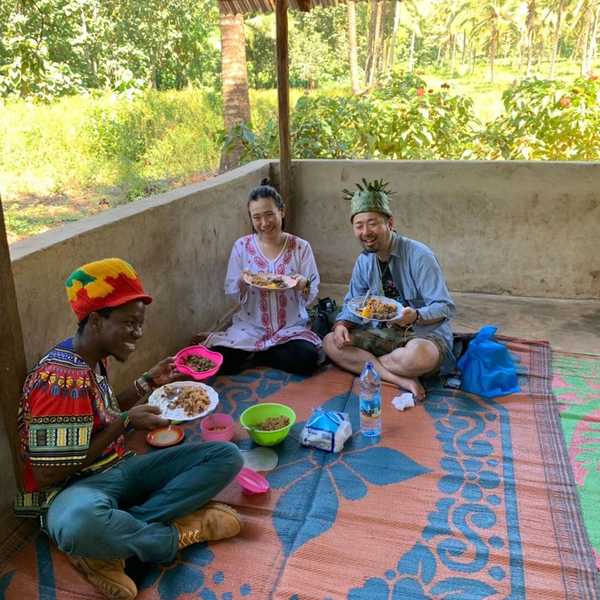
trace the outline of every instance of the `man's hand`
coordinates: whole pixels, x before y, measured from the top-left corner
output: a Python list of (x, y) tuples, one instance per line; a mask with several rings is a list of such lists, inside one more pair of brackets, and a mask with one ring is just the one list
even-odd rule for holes
[(178, 371), (175, 366), (174, 357), (166, 357), (149, 370), (148, 373), (152, 379), (153, 384), (155, 387), (159, 387), (173, 381), (184, 379), (187, 377)]
[(342, 349), (343, 347), (351, 344), (351, 339), (349, 331), (347, 327), (343, 323), (339, 323), (334, 326), (333, 333), (333, 339), (335, 344), (338, 349)]
[(147, 404), (140, 405), (136, 405), (128, 411), (130, 423), (133, 428), (137, 430), (151, 430), (161, 427), (165, 427), (169, 425), (169, 420), (159, 416), (161, 412), (160, 408), (157, 406), (151, 406)]
[(417, 319), (418, 315), (417, 310), (413, 308), (409, 307), (404, 307), (401, 313), (399, 318), (394, 320), (390, 322), (393, 327), (397, 327), (404, 328), (409, 326), (415, 323)]

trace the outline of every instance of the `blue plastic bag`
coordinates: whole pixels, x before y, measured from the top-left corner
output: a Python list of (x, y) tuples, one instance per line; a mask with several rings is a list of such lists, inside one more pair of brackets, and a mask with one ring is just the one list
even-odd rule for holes
[(487, 398), (491, 398), (515, 393), (520, 390), (515, 364), (507, 347), (493, 338), (498, 328), (488, 325), (482, 328), (470, 342), (465, 353), (458, 361), (458, 367), (462, 372), (462, 390)]

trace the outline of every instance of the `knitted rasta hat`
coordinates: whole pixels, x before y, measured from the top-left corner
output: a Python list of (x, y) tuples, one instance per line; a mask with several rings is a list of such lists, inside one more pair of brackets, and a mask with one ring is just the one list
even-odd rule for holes
[(85, 264), (74, 271), (65, 282), (68, 299), (79, 321), (83, 319), (92, 312), (109, 307), (114, 308), (139, 299), (146, 304), (150, 304), (153, 298), (145, 293), (138, 275), (131, 265), (122, 259), (114, 258), (105, 259)]

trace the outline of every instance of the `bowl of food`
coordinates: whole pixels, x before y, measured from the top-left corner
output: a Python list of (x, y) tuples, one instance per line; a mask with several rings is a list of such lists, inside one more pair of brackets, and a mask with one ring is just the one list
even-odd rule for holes
[(212, 351), (201, 345), (195, 345), (183, 349), (178, 352), (175, 357), (175, 365), (177, 370), (197, 380), (203, 380), (217, 373), (223, 362), (223, 357), (220, 353)]
[(229, 441), (233, 438), (234, 432), (234, 423), (233, 419), (229, 414), (223, 413), (214, 413), (202, 419), (200, 426), (203, 440), (208, 441)]
[(159, 448), (163, 448), (175, 445), (181, 442), (185, 436), (184, 430), (180, 426), (169, 425), (169, 426), (149, 431), (146, 435), (146, 440), (149, 445)]
[(247, 430), (251, 439), (256, 443), (263, 446), (270, 446), (278, 444), (286, 438), (290, 431), (296, 420), (296, 415), (292, 408), (283, 404), (275, 403), (260, 403), (247, 408), (240, 416), (240, 423), (243, 428)]

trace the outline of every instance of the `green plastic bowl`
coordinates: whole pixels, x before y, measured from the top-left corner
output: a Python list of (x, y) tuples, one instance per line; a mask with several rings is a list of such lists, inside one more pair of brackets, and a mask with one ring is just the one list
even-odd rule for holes
[[(248, 430), (250, 438), (256, 443), (263, 446), (273, 446), (283, 441), (289, 433), (296, 420), (296, 414), (290, 407), (283, 404), (275, 403), (260, 403), (247, 408), (240, 416), (240, 423), (243, 428)], [(290, 421), (288, 425), (282, 428), (271, 431), (261, 431), (252, 428), (263, 422), (269, 417), (277, 417), (279, 416), (287, 416)]]

